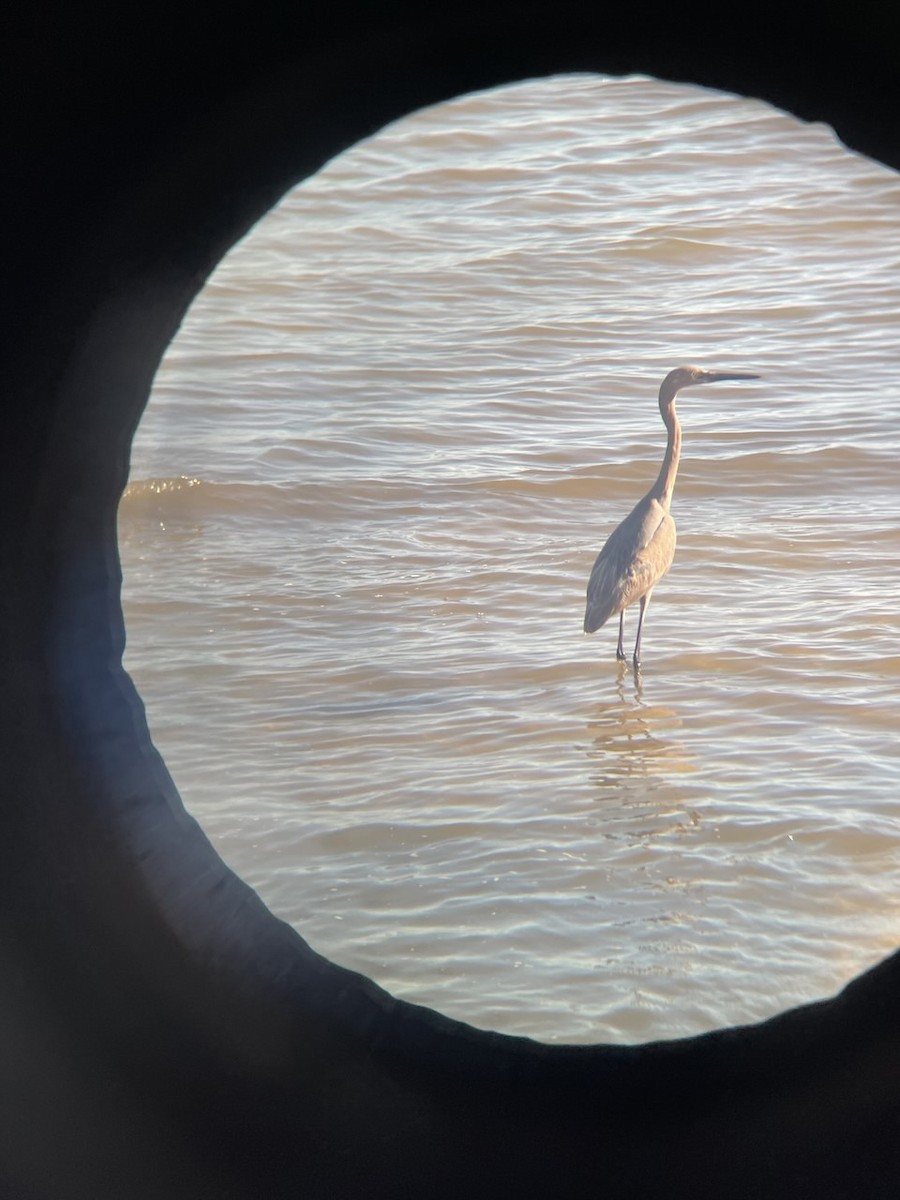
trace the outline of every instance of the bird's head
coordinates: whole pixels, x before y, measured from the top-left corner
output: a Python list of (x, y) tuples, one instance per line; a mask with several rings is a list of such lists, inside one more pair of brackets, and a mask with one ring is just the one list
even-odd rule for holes
[(682, 388), (705, 383), (738, 380), (752, 380), (760, 378), (758, 375), (746, 372), (708, 370), (697, 366), (685, 365), (672, 370), (664, 379), (660, 389), (660, 404), (671, 401)]

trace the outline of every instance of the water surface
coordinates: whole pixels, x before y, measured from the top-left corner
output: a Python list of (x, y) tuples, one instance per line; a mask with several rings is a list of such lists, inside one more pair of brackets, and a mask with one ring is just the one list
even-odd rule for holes
[[(169, 351), (139, 433), (119, 522), (129, 637), (126, 663), (146, 700), (152, 730), (185, 800), (224, 857), (317, 948), (401, 995), (489, 1028), (576, 1041), (672, 1036), (757, 1018), (832, 991), (900, 940), (898, 464), (900, 182), (895, 174), (844, 150), (827, 127), (802, 124), (760, 103), (653, 81), (577, 77), (523, 83), (418, 113), (350, 151), (290, 194), (220, 266)], [(616, 664), (614, 624), (587, 639), (581, 632), (585, 578), (605, 536), (655, 478), (665, 439), (655, 400), (660, 379), (675, 364), (758, 371), (761, 383), (711, 385), (683, 393), (684, 457), (674, 500), (679, 552), (648, 613), (641, 677)]]

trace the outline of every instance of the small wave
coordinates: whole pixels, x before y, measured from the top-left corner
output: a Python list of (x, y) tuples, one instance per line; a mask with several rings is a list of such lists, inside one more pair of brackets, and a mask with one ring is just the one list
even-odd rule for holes
[(183, 492), (188, 489), (202, 487), (202, 481), (195, 477), (180, 476), (173, 478), (151, 479), (134, 481), (129, 483), (123, 496), (123, 502), (137, 502), (146, 497), (159, 497)]
[(170, 478), (153, 478), (129, 482), (120, 504), (120, 516), (128, 520), (150, 519), (162, 522), (196, 522), (223, 516), (239, 515), (255, 517), (271, 515), (284, 507), (284, 490), (277, 483), (213, 482), (194, 477), (179, 476)]

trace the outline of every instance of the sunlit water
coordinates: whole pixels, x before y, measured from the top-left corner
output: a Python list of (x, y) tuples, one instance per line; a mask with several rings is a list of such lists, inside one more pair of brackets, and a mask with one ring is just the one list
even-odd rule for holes
[[(290, 194), (223, 263), (170, 350), (139, 433), (120, 521), (130, 668), (146, 701), (152, 730), (186, 801), (225, 858), (318, 949), (401, 995), (486, 1027), (572, 1041), (672, 1036), (759, 1017), (831, 991), (900, 942), (900, 601), (897, 484), (900, 447), (900, 180), (842, 148), (827, 127), (803, 125), (759, 103), (644, 80), (575, 77), (522, 84), (417, 114), (356, 148)], [(667, 369), (686, 361), (760, 372), (762, 382), (708, 386), (683, 393), (684, 457), (673, 508), (680, 532), (675, 564), (648, 611), (642, 676), (616, 665), (614, 625), (587, 639), (581, 632), (585, 578), (605, 536), (655, 478), (665, 439), (655, 393)]]

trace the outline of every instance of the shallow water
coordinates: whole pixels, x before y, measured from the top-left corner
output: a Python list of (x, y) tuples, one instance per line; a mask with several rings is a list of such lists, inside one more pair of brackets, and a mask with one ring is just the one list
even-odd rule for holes
[[(417, 114), (358, 146), (291, 193), (220, 266), (168, 353), (139, 433), (120, 521), (130, 668), (146, 701), (152, 730), (185, 800), (224, 857), (318, 949), (402, 995), (489, 1028), (576, 1041), (671, 1036), (752, 1019), (830, 992), (900, 941), (900, 670), (897, 491), (900, 268), (900, 179), (841, 147), (826, 127), (802, 124), (759, 103), (642, 79), (571, 77), (507, 87)], [(667, 369), (688, 362), (760, 372), (762, 382), (712, 385), (683, 392), (684, 456), (674, 499), (679, 551), (648, 612), (641, 676), (616, 664), (614, 623), (587, 639), (581, 632), (584, 584), (602, 540), (655, 478), (665, 439), (654, 397)]]

